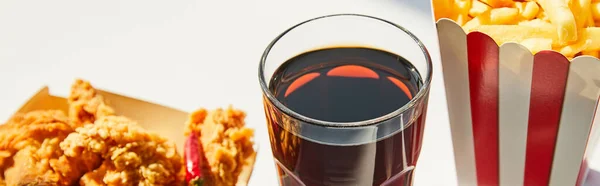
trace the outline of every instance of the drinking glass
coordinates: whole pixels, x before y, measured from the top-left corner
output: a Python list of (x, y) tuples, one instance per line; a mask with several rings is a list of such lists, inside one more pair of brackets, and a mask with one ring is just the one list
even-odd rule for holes
[[(432, 71), (432, 63), (426, 48), (417, 37), (406, 29), (389, 21), (367, 15), (347, 14), (337, 14), (314, 18), (300, 23), (288, 29), (278, 36), (268, 45), (261, 58), (259, 69), (259, 79), (263, 94), (263, 100), (271, 147), (277, 168), (279, 183), (284, 186), (324, 186), (351, 185), (355, 186), (380, 185), (412, 185), (412, 177), (421, 147)], [(418, 85), (407, 103), (382, 116), (359, 121), (349, 121), (339, 122), (317, 119), (301, 114), (279, 100), (272, 89), (274, 73), (288, 60), (308, 51), (325, 48), (336, 48), (345, 46), (358, 46), (383, 50), (400, 56), (410, 63), (413, 68), (409, 69), (415, 71), (420, 75)], [(325, 112), (333, 112), (336, 110), (325, 110)]]

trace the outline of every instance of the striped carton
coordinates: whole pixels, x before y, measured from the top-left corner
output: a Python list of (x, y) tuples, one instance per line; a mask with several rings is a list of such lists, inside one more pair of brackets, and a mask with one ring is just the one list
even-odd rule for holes
[(505, 43), (499, 47), (488, 35), (478, 32), (465, 33), (461, 27), (453, 21), (448, 19), (437, 20), (437, 26), (453, 143), (459, 185), (495, 186), (546, 185), (558, 186), (581, 185), (588, 172), (586, 161), (591, 156), (598, 133), (593, 123), (600, 93), (600, 60), (589, 56), (577, 57), (570, 61), (565, 56), (553, 51), (541, 51), (534, 55), (523, 46), (516, 43)]

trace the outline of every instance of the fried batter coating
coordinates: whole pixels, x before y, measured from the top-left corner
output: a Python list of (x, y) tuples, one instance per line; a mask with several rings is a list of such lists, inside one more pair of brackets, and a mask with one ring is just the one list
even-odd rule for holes
[(177, 185), (181, 183), (183, 166), (181, 157), (178, 153), (174, 144), (161, 137), (156, 134), (148, 132), (142, 128), (135, 122), (124, 117), (116, 116), (110, 116), (97, 119), (93, 125), (87, 125), (77, 129), (75, 133), (71, 134), (59, 145), (68, 157), (76, 157), (86, 152), (90, 152), (101, 156), (104, 160), (101, 166), (93, 171), (87, 173), (80, 179), (80, 185), (138, 185), (142, 186), (159, 185)]
[(16, 114), (6, 123), (0, 126), (0, 186), (27, 185), (75, 185), (84, 174), (100, 166), (101, 160), (99, 155), (83, 151), (79, 156), (65, 156), (59, 145), (69, 134), (75, 132), (74, 129), (88, 123), (94, 122), (95, 118), (114, 114), (113, 109), (106, 105), (102, 97), (98, 95), (88, 81), (76, 80), (72, 86), (69, 98), (69, 118), (64, 112), (57, 110), (42, 110)]
[(243, 111), (234, 109), (230, 107), (226, 109), (217, 109), (209, 112), (205, 109), (201, 109), (191, 113), (186, 124), (187, 129), (186, 136), (190, 131), (199, 132), (207, 163), (204, 168), (210, 170), (207, 175), (206, 185), (214, 186), (232, 186), (236, 185), (238, 177), (244, 167), (253, 164), (254, 159), (249, 163), (248, 157), (255, 155), (252, 138), (254, 134), (253, 130), (245, 127), (244, 119), (246, 115)]
[(0, 172), (5, 180), (5, 184), (10, 186), (15, 185), (70, 185), (77, 182), (82, 175), (97, 166), (98, 158), (93, 156), (67, 157), (63, 155), (63, 151), (59, 147), (59, 143), (66, 138), (68, 134), (74, 131), (68, 123), (67, 116), (61, 111), (49, 110), (47, 111), (35, 111), (24, 114), (18, 114), (13, 117), (5, 124), (0, 126)]
[(69, 117), (71, 120), (74, 128), (80, 127), (86, 124), (90, 124), (94, 122), (96, 118), (115, 115), (115, 111), (109, 106), (105, 103), (104, 99), (101, 95), (97, 94), (97, 92), (88, 81), (78, 79), (72, 84), (70, 96), (68, 97), (69, 109)]

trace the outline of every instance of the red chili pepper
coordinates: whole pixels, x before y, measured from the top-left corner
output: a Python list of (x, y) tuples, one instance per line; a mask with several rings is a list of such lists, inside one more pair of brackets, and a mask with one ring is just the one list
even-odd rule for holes
[(188, 184), (188, 186), (202, 186), (204, 182), (204, 177), (202, 173), (203, 158), (203, 154), (201, 145), (198, 137), (195, 132), (192, 132), (186, 141), (184, 151), (184, 156), (186, 163), (186, 181)]

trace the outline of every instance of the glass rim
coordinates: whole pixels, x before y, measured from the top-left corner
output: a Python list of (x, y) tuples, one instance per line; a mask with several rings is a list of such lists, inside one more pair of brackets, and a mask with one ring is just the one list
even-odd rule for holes
[[(359, 14), (331, 14), (306, 20), (295, 25), (287, 29), (270, 42), (261, 57), (259, 65), (259, 81), (263, 95), (267, 97), (268, 100), (284, 113), (292, 117), (311, 124), (327, 127), (354, 127), (367, 126), (383, 122), (403, 113), (416, 105), (418, 101), (422, 99), (426, 94), (431, 82), (432, 72), (432, 61), (428, 51), (422, 42), (412, 33), (405, 28), (389, 21), (377, 17)], [(339, 16), (353, 16), (372, 19), (376, 21), (380, 21), (396, 28), (408, 35), (419, 47), (423, 53), (427, 66), (426, 78), (416, 95), (406, 104), (399, 108), (385, 115), (375, 118), (361, 121), (343, 122), (334, 122), (321, 120), (308, 117), (298, 113), (290, 109), (278, 100), (269, 89), (264, 76), (264, 69), (266, 65), (266, 61), (273, 46), (283, 37), (289, 32), (300, 26), (310, 22), (322, 19), (334, 17), (338, 17)]]

